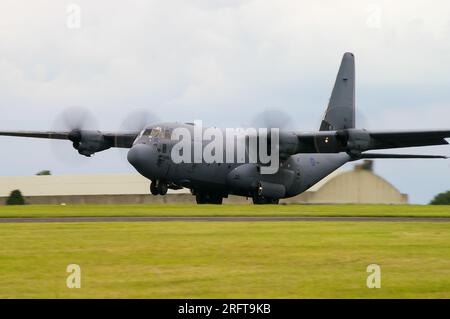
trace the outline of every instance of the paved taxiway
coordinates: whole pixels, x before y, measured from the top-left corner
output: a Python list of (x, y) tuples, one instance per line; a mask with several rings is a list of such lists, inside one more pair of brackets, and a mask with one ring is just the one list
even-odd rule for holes
[(222, 217), (217, 216), (203, 217), (195, 217), (191, 216), (181, 217), (120, 217), (56, 217), (22, 218), (0, 218), (0, 223), (44, 223), (55, 222), (59, 223), (70, 222), (303, 222), (374, 222), (450, 222), (450, 218), (440, 217), (329, 217), (283, 216), (266, 216), (240, 217), (236, 216)]

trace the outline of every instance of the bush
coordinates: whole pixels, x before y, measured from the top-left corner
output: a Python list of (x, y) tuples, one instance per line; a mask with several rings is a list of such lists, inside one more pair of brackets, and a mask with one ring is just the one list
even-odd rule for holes
[(432, 205), (450, 205), (450, 191), (449, 191), (438, 194), (434, 198), (430, 203)]
[(44, 171), (41, 171), (35, 174), (38, 176), (46, 176), (51, 175), (51, 171), (47, 170), (42, 170)]
[(6, 205), (24, 205), (25, 203), (25, 201), (20, 190), (13, 190), (10, 194), (6, 202)]

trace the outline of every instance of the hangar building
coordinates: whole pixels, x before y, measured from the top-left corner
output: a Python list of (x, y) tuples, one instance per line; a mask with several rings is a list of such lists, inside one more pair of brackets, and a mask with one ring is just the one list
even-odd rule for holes
[(328, 204), (408, 204), (408, 195), (402, 193), (386, 180), (378, 175), (374, 174), (372, 170), (373, 161), (365, 161), (363, 164), (355, 165), (353, 170), (343, 171), (345, 170), (337, 170), (321, 181), (313, 186), (305, 192), (292, 198), (285, 199), (284, 202), (289, 203)]
[[(0, 205), (5, 203), (7, 198), (12, 190), (19, 189), (24, 196), (27, 204), (126, 204), (195, 203), (195, 199), (187, 189), (171, 191), (165, 196), (154, 196), (149, 194), (149, 181), (138, 174), (98, 174), (94, 175), (65, 175), (0, 177)], [(404, 204), (408, 202), (408, 196), (399, 192), (394, 186), (381, 177), (372, 172), (372, 162), (367, 161), (362, 164), (356, 165), (353, 170), (337, 170), (302, 194), (291, 198), (281, 200), (280, 203), (325, 204), (339, 203), (370, 204)], [(223, 203), (251, 203), (250, 199), (235, 196), (231, 196)]]

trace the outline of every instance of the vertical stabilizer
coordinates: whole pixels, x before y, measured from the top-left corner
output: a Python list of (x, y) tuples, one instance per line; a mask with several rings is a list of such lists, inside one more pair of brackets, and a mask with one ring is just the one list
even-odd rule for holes
[(329, 102), (325, 115), (320, 126), (320, 131), (326, 131), (342, 129), (355, 128), (355, 66), (353, 53), (346, 52), (343, 57)]

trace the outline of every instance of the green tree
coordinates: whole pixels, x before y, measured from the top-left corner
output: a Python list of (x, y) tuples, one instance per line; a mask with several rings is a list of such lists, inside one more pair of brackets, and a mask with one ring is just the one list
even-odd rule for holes
[(44, 176), (51, 175), (51, 171), (47, 170), (42, 170), (44, 171), (41, 171), (35, 174), (38, 176)]
[(440, 193), (434, 197), (434, 199), (429, 203), (432, 205), (450, 205), (450, 191), (445, 192), (441, 193)]
[(20, 190), (13, 190), (10, 194), (6, 202), (6, 205), (24, 205), (25, 203), (25, 201)]

